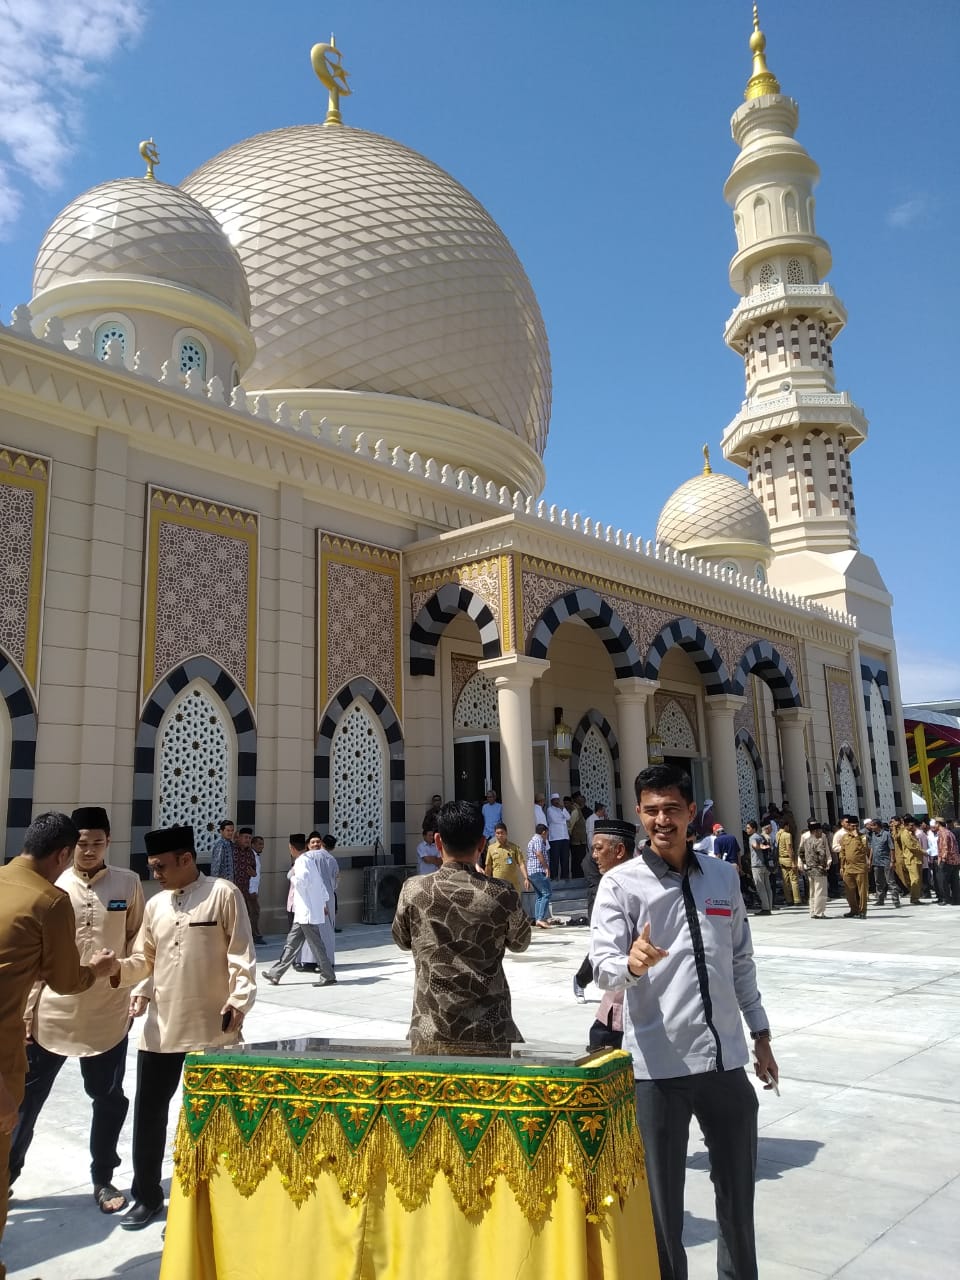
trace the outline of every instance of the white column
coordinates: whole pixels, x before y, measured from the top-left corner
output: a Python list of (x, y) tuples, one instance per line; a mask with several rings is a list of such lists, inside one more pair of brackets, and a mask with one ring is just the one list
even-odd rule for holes
[(777, 710), (775, 714), (780, 736), (785, 786), (785, 799), (789, 804), (799, 829), (804, 830), (809, 815), (810, 805), (806, 762), (807, 758), (804, 731), (805, 727), (812, 717), (812, 713), (808, 708), (796, 707)]
[(737, 775), (734, 719), (737, 711), (745, 704), (747, 698), (730, 694), (706, 696), (704, 701), (710, 756), (711, 786), (715, 820), (721, 822), (730, 833), (738, 837), (741, 829), (739, 787)]
[(634, 784), (637, 774), (649, 764), (647, 738), (654, 719), (648, 712), (648, 703), (652, 706), (652, 699), (660, 682), (639, 677), (627, 677), (615, 681), (615, 702), (617, 717), (617, 730), (620, 752), (621, 802), (623, 816), (627, 820), (634, 820), (636, 805)]
[(534, 680), (539, 679), (549, 667), (549, 661), (515, 654), (479, 662), (478, 668), (493, 677), (497, 692), (500, 723), (501, 767), (501, 797), (505, 822), (514, 840), (518, 842), (528, 839), (533, 819), (534, 785), (532, 742), (531, 690)]

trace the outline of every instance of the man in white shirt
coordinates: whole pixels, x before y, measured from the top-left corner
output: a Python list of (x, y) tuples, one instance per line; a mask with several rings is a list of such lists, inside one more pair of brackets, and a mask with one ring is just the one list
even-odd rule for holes
[(569, 862), (569, 828), (572, 815), (562, 806), (560, 794), (554, 791), (550, 798), (550, 803), (546, 811), (549, 847), (550, 877), (554, 880), (558, 879), (562, 858)]
[[(67, 1057), (78, 1057), (84, 1088), (93, 1103), (90, 1137), (91, 1173), (95, 1201), (103, 1214), (119, 1212), (127, 1202), (111, 1181), (120, 1161), (117, 1146), (129, 1104), (122, 1088), (126, 1062), (129, 994), (106, 982), (98, 982), (83, 992), (63, 996), (40, 982), (33, 988), (26, 1012), (28, 1073), (17, 1125), (11, 1140), (10, 1177), (11, 1186), (21, 1172), (40, 1112)], [(144, 915), (144, 896), (138, 875), (132, 871), (106, 865), (111, 833), (108, 815), (102, 807), (82, 807), (70, 815), (79, 830), (73, 864), (55, 882), (70, 898), (76, 922), (76, 944), (83, 962), (100, 948), (109, 948), (120, 958), (130, 955)]]
[[(308, 943), (321, 976), (314, 985), (321, 986), (333, 985), (337, 981), (331, 959), (324, 942), (320, 927), (332, 922), (334, 904), (326, 883), (322, 863), (321, 849), (308, 847), (294, 862), (290, 875), (293, 894), (293, 924), (287, 936), (280, 958), (270, 969), (263, 971), (262, 977), (275, 987), (300, 953), (304, 943)], [(319, 837), (314, 837), (311, 843), (320, 844)]]
[(546, 812), (544, 807), (545, 797), (543, 793), (536, 793), (533, 809), (534, 823), (534, 829), (540, 825), (547, 826)]
[(164, 1207), (161, 1173), (170, 1103), (178, 1087), (186, 1052), (237, 1044), (243, 1021), (256, 998), (256, 957), (249, 919), (242, 895), (234, 883), (201, 874), (196, 864), (193, 828), (185, 826), (148, 832), (144, 838), (149, 868), (164, 891), (150, 899), (132, 956), (120, 962), (119, 985), (137, 983), (129, 1011), (136, 1018), (146, 1012), (138, 1056), (133, 1132), (133, 1206), (119, 1224), (126, 1230), (142, 1230)]
[(435, 842), (435, 828), (425, 824), (422, 831), (422, 839), (417, 848), (417, 874), (422, 875), (433, 873), (440, 867), (442, 860)]

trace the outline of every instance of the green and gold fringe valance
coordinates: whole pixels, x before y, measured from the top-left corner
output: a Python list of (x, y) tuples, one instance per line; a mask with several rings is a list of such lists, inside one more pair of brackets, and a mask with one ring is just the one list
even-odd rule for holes
[(188, 1059), (184, 1080), (184, 1101), (175, 1148), (176, 1175), (188, 1195), (222, 1166), (243, 1196), (251, 1196), (271, 1168), (276, 1168), (292, 1200), (299, 1205), (311, 1195), (316, 1179), (326, 1171), (334, 1175), (346, 1203), (359, 1203), (382, 1170), (406, 1209), (422, 1205), (438, 1173), (444, 1175), (463, 1214), (481, 1215), (498, 1178), (505, 1178), (529, 1222), (536, 1224), (548, 1216), (558, 1177), (564, 1177), (579, 1190), (588, 1220), (598, 1221), (610, 1205), (623, 1201), (643, 1174), (642, 1144), (636, 1127), (632, 1065), (628, 1054), (614, 1051), (579, 1067), (537, 1067), (491, 1064), (374, 1063), (195, 1055)]

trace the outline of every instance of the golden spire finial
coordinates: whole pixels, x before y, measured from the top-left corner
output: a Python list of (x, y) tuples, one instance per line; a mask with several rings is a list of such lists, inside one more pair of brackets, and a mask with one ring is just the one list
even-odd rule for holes
[(335, 43), (335, 38), (332, 33), (329, 44), (317, 43), (311, 50), (311, 62), (316, 75), (329, 90), (328, 111), (323, 125), (342, 125), (342, 118), (339, 107), (340, 95), (349, 96), (351, 92), (347, 82), (348, 72), (341, 66), (341, 54)]
[(712, 474), (712, 469), (710, 461), (710, 453), (708, 444), (704, 444), (702, 447), (704, 462), (703, 475), (708, 475)]
[(145, 176), (146, 179), (155, 180), (154, 168), (159, 162), (159, 157), (158, 150), (152, 136), (150, 139), (142, 141), (139, 145), (139, 154), (143, 158), (147, 165)]
[(766, 38), (759, 25), (758, 6), (753, 4), (753, 32), (750, 38), (750, 48), (753, 55), (753, 69), (744, 94), (745, 101), (771, 94), (778, 94), (782, 91), (780, 85), (774, 74), (768, 68), (765, 58)]

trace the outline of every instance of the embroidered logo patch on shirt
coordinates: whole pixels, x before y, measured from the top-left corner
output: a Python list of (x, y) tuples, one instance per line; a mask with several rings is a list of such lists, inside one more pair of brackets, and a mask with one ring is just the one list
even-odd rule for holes
[(712, 916), (730, 917), (732, 913), (731, 901), (728, 899), (721, 899), (707, 898), (705, 901), (705, 915)]

